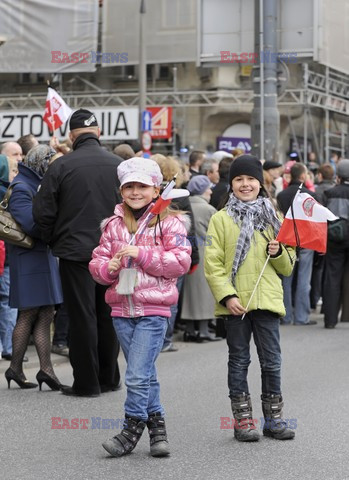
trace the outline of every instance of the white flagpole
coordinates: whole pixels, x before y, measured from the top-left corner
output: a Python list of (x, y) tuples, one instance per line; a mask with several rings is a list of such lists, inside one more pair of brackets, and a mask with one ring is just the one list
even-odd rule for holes
[(242, 315), (241, 321), (242, 320), (243, 320), (246, 314), (247, 313), (248, 313), (248, 309), (252, 299), (255, 293), (259, 283), (263, 274), (267, 264), (270, 258), (270, 256), (269, 254), (258, 278), (255, 286), (253, 290), (247, 305), (246, 308), (247, 312)]
[[(52, 118), (51, 122), (53, 129), (53, 137), (54, 135), (55, 129), (54, 114), (51, 101), (51, 96), (49, 101), (50, 105), (50, 108), (52, 117), (50, 118)], [(47, 80), (47, 83), (48, 89), (51, 88), (49, 80)]]

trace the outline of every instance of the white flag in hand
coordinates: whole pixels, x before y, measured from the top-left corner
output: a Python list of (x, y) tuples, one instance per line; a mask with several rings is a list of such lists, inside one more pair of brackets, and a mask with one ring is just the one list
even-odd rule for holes
[(50, 131), (53, 132), (66, 122), (72, 113), (72, 109), (68, 106), (57, 92), (52, 88), (48, 86), (48, 92), (43, 119), (48, 126)]

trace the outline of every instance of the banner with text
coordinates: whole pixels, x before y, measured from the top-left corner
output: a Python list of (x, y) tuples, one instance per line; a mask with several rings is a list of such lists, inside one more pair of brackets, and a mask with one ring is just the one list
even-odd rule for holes
[[(44, 109), (36, 111), (32, 110), (27, 111), (13, 110), (6, 110), (0, 111), (0, 142), (15, 141), (23, 135), (32, 134), (36, 137), (38, 141), (48, 141), (52, 135), (42, 117)], [(93, 108), (91, 110), (96, 116), (101, 132), (101, 140), (111, 140), (116, 141), (138, 139), (138, 107), (124, 108)], [(68, 121), (55, 131), (55, 136), (61, 139), (68, 137), (69, 129), (69, 121)]]

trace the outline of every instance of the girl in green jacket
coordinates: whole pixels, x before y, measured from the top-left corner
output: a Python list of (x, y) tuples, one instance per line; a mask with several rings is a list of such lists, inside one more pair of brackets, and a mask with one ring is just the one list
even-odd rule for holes
[[(234, 437), (240, 441), (258, 441), (259, 436), (256, 426), (257, 421), (252, 416), (252, 407), (247, 380), (248, 369), (250, 362), (250, 340), (253, 333), (261, 368), (262, 384), (262, 405), (264, 417), (263, 435), (282, 440), (294, 438), (295, 433), (282, 418), (283, 399), (281, 393), (281, 358), (279, 332), (280, 317), (285, 315), (282, 285), (279, 275), (289, 276), (292, 272), (294, 251), (291, 247), (285, 247), (275, 240), (281, 225), (280, 218), (264, 190), (262, 163), (253, 155), (242, 155), (232, 163), (229, 174), (230, 196), (225, 208), (212, 216), (207, 234), (211, 241), (205, 249), (205, 275), (216, 301), (216, 315), (224, 318), (227, 334), (227, 342), (229, 350), (228, 375), (228, 385), (234, 419)], [(268, 254), (270, 258), (247, 311), (246, 307)]]

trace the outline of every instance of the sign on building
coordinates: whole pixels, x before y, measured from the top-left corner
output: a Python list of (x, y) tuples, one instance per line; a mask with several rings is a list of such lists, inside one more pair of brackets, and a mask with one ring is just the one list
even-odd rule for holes
[[(51, 136), (48, 127), (42, 118), (44, 112), (44, 108), (39, 111), (30, 110), (26, 111), (6, 110), (0, 111), (0, 142), (15, 141), (23, 135), (32, 134), (36, 137), (38, 141), (48, 141)], [(101, 131), (101, 140), (109, 140), (118, 141), (138, 138), (138, 107), (124, 108), (93, 108), (92, 110), (96, 117)], [(55, 131), (55, 135), (60, 139), (67, 138), (69, 131), (69, 121)]]
[(157, 139), (163, 139), (172, 137), (172, 107), (148, 107), (147, 110), (152, 114), (151, 123), (151, 131), (150, 131), (152, 138)]
[(249, 138), (237, 137), (227, 137), (219, 136), (221, 137), (217, 137), (217, 150), (222, 150), (226, 151), (230, 153), (233, 149), (238, 148), (245, 150), (246, 153), (249, 153), (251, 150), (251, 139)]

